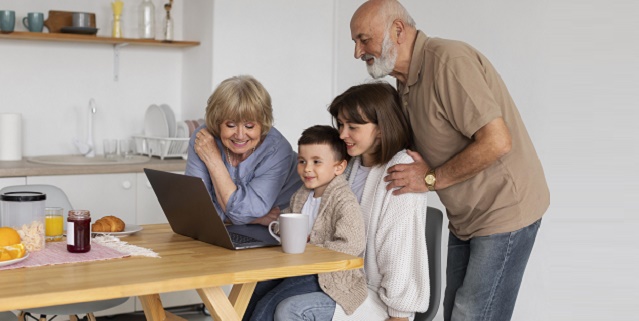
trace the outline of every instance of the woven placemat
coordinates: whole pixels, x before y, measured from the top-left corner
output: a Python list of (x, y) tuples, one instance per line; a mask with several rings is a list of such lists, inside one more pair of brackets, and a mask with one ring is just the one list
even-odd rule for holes
[(54, 242), (46, 243), (45, 249), (35, 252), (30, 252), (28, 258), (18, 263), (2, 267), (0, 267), (0, 271), (4, 270), (28, 267), (73, 263), (115, 259), (133, 256), (160, 257), (159, 255), (151, 250), (133, 245), (127, 243), (113, 236), (106, 235), (93, 238), (91, 244), (91, 251), (84, 253), (71, 253), (67, 251), (67, 246), (66, 242)]

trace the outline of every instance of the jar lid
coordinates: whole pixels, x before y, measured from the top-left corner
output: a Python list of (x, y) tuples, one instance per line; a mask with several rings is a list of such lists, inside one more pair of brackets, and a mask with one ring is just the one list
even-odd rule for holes
[(18, 191), (14, 192), (7, 192), (0, 195), (0, 200), (4, 201), (15, 202), (22, 202), (39, 201), (46, 200), (46, 194), (38, 192), (24, 191)]

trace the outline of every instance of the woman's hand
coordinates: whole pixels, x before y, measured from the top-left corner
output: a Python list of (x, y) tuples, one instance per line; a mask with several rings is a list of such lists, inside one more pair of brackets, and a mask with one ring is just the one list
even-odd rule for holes
[(222, 157), (214, 138), (212, 134), (205, 128), (202, 128), (196, 135), (194, 149), (197, 154), (203, 162), (207, 165), (217, 161), (221, 161)]
[(274, 207), (265, 215), (252, 221), (251, 224), (258, 224), (262, 225), (267, 226), (272, 222), (278, 219), (280, 214), (281, 214), (281, 211), (279, 207)]

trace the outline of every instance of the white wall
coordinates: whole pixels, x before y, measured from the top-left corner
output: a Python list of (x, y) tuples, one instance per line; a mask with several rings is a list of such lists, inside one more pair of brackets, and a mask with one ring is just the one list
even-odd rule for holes
[[(10, 40), (0, 40), (0, 92), (2, 97), (0, 112), (21, 112), (23, 119), (23, 156), (53, 154), (69, 154), (77, 152), (71, 142), (74, 137), (87, 137), (88, 99), (95, 98), (97, 105), (94, 133), (98, 153), (102, 153), (102, 140), (106, 138), (123, 138), (143, 132), (144, 113), (149, 105), (155, 103), (167, 103), (173, 108), (177, 119), (181, 119), (182, 99), (182, 56), (191, 49), (127, 46), (120, 49), (119, 81), (114, 82), (114, 67), (113, 46), (106, 44), (95, 44)], [(0, 8), (16, 11), (16, 31), (26, 31), (20, 20), (30, 11), (45, 12), (45, 20), (49, 10), (84, 11), (96, 13), (98, 35), (110, 37), (112, 12), (110, 0), (87, 1), (73, 0), (44, 1), (34, 0), (2, 1)], [(124, 37), (137, 38), (136, 14), (138, 1), (125, 1), (122, 20)], [(159, 37), (161, 30), (161, 10), (164, 1), (154, 0), (157, 14), (156, 27)], [(179, 21), (182, 16), (182, 1), (175, 1), (172, 12)], [(175, 28), (175, 39), (182, 39), (182, 27), (179, 22)]]
[[(633, 272), (639, 260), (639, 253), (634, 236), (639, 227), (638, 205), (639, 177), (635, 168), (639, 157), (638, 105), (639, 61), (637, 6), (636, 2), (582, 1), (577, 0), (517, 2), (502, 0), (457, 1), (403, 0), (422, 30), (430, 35), (466, 41), (484, 53), (500, 72), (520, 110), (544, 166), (551, 191), (551, 206), (545, 217), (524, 280), (513, 320), (632, 320), (630, 309), (639, 281)], [(73, 152), (70, 139), (84, 133), (87, 101), (93, 96), (98, 103), (96, 138), (123, 137), (141, 131), (144, 112), (150, 103), (165, 102), (173, 106), (179, 118), (202, 117), (206, 99), (220, 81), (233, 75), (248, 73), (259, 79), (272, 94), (277, 126), (294, 145), (301, 130), (315, 123), (330, 123), (326, 107), (334, 96), (352, 85), (369, 79), (362, 62), (354, 59), (348, 23), (360, 0), (306, 1), (190, 0), (173, 2), (185, 23), (176, 30), (176, 38), (199, 40), (203, 44), (193, 49), (125, 47), (121, 50), (121, 81), (112, 82), (112, 47), (101, 45), (0, 41), (0, 112), (23, 112), (25, 156)], [(54, 9), (110, 12), (110, 0), (91, 1), (57, 0)], [(25, 0), (1, 3), (1, 8), (17, 10), (19, 19), (29, 11), (51, 10), (49, 1)], [(125, 32), (135, 25), (131, 15), (137, 1), (127, 2)], [(110, 30), (107, 21), (102, 21), (100, 35)], [(431, 197), (431, 205), (442, 208), (437, 198)]]
[(263, 1), (236, 0), (234, 1), (216, 1), (214, 11), (213, 82), (215, 86), (228, 77), (240, 74), (251, 74), (262, 83), (271, 95), (274, 111), (275, 125), (294, 146), (302, 130), (314, 124), (330, 122), (330, 116), (325, 110), (333, 95), (332, 89), (333, 63), (332, 49), (333, 37), (333, 7), (330, 1), (304, 1), (279, 0)]

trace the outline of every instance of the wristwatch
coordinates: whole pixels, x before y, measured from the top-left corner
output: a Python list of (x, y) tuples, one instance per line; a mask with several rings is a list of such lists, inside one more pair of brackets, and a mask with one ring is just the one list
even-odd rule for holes
[(435, 169), (432, 169), (425, 175), (424, 180), (426, 185), (429, 191), (435, 191), (436, 178), (435, 175)]

